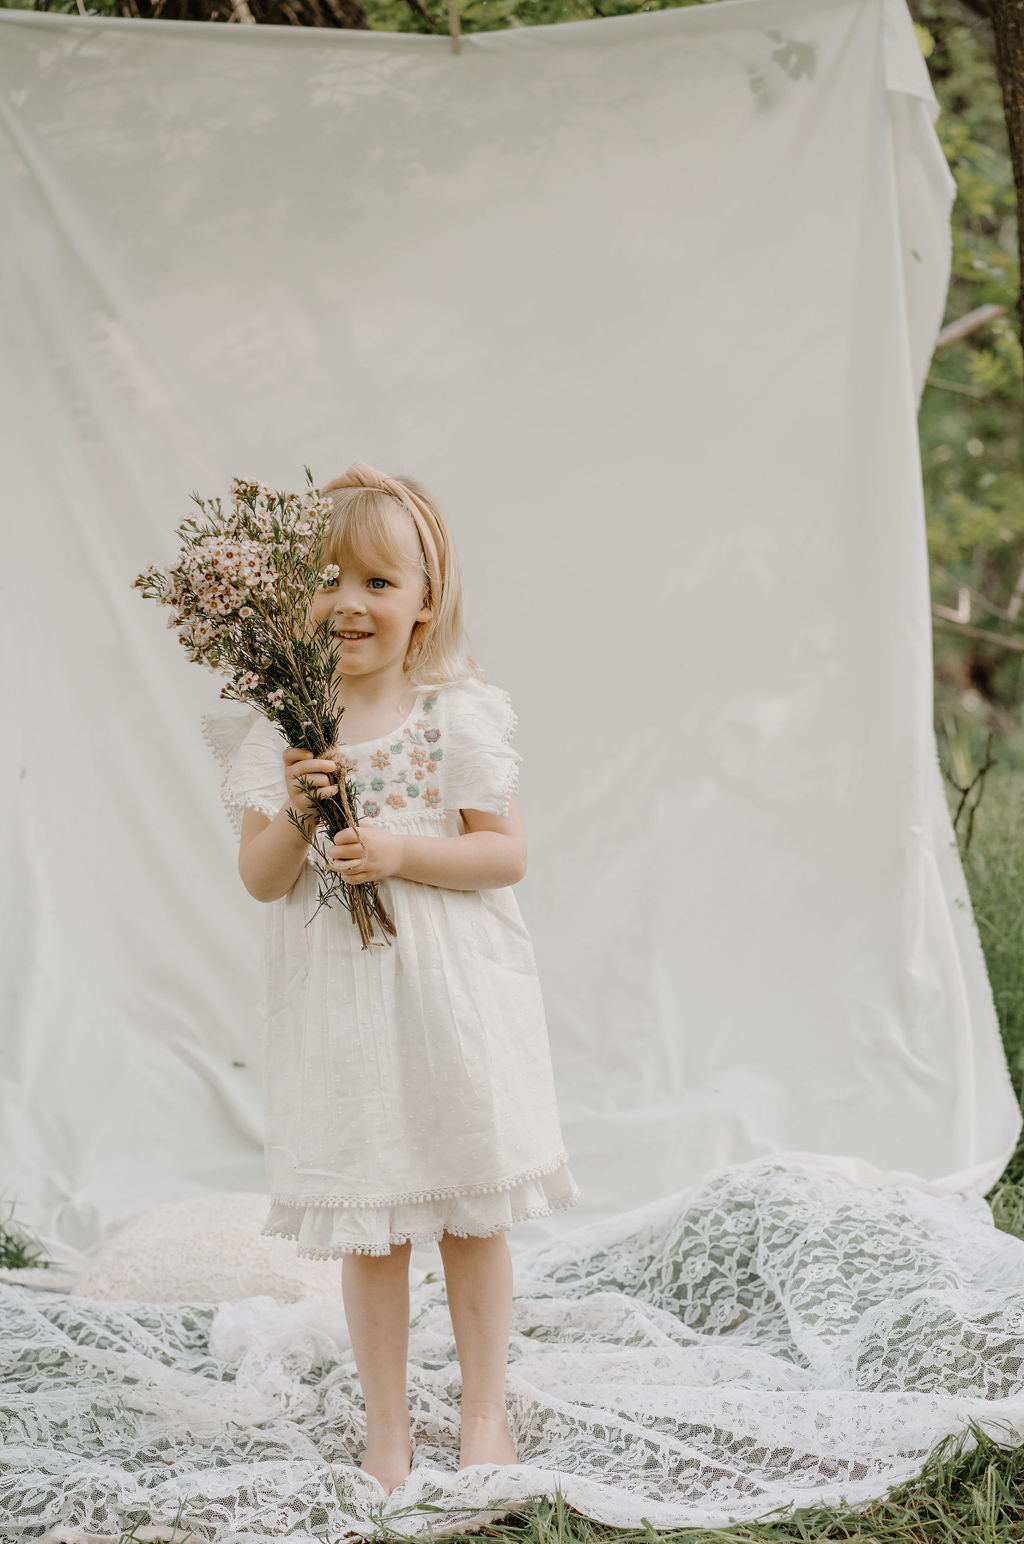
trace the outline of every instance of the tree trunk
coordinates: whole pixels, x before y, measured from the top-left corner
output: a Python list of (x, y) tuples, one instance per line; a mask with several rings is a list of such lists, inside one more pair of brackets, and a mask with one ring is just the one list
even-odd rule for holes
[(1018, 289), (1017, 304), (1018, 331), (1024, 348), (1024, 0), (965, 0), (970, 9), (987, 20), (992, 28), (996, 68), (1003, 99), (1015, 189), (1021, 282)]

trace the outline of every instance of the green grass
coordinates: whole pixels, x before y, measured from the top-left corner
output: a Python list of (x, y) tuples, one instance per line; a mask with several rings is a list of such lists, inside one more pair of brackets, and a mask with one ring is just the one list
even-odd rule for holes
[[(996, 761), (976, 784), (956, 823), (962, 862), (991, 985), (1011, 1079), (1018, 1099), (1024, 1104), (1024, 771), (997, 748), (993, 751)], [(999, 1181), (986, 1196), (998, 1226), (1024, 1240), (1024, 1143), (1022, 1139)], [(940, 762), (951, 770), (961, 788), (972, 780), (944, 749), (940, 738)], [(954, 818), (961, 799), (947, 779), (948, 803)], [(969, 770), (976, 772), (985, 759), (978, 753)]]

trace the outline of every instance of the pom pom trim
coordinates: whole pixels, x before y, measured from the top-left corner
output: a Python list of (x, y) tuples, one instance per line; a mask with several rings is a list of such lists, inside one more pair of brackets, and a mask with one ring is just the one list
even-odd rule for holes
[[(491, 1238), (499, 1232), (507, 1232), (517, 1222), (548, 1215), (555, 1211), (564, 1210), (578, 1203), (579, 1196), (553, 1201), (542, 1207), (529, 1208), (487, 1232), (479, 1234), (447, 1226), (440, 1230), (417, 1233), (406, 1232), (399, 1236), (391, 1237), (388, 1245), (364, 1245), (338, 1246), (332, 1250), (311, 1250), (297, 1243), (296, 1252), (299, 1257), (321, 1260), (336, 1259), (350, 1253), (384, 1256), (391, 1252), (391, 1245), (439, 1242), (445, 1233), (462, 1238), (470, 1237)], [(262, 1229), (263, 1235), (297, 1240), (297, 1232)]]

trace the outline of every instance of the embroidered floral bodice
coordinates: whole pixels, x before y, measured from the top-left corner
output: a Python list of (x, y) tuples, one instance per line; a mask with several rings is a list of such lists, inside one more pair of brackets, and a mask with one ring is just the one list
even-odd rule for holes
[(441, 767), (445, 755), (443, 730), (435, 719), (439, 693), (429, 690), (418, 694), (416, 705), (402, 725), (388, 734), (348, 746), (341, 742), (338, 747), (340, 761), (352, 779), (359, 799), (358, 817), (378, 822), (389, 811), (440, 810), (442, 806)]

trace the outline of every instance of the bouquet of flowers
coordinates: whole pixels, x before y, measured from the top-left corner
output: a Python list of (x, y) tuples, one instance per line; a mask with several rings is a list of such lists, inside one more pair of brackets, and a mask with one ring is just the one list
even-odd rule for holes
[[(307, 465), (305, 494), (273, 492), (265, 483), (234, 478), (231, 484), (232, 507), (224, 512), (220, 499), (191, 494), (204, 519), (186, 519), (175, 532), (182, 545), (176, 564), (162, 569), (152, 565), (134, 579), (132, 587), (172, 609), (167, 626), (176, 628), (190, 660), (231, 677), (219, 696), (250, 705), (280, 727), (289, 745), (308, 749), (312, 757), (333, 760), (338, 792), (326, 798), (303, 776), (297, 780), (317, 816), (312, 836), (299, 812), (289, 809), (290, 822), (326, 861), (327, 849), (316, 844), (322, 826), (328, 842), (336, 829), (357, 826), (355, 789), (336, 743), (343, 708), (337, 707), (333, 685), (339, 652), (328, 620), (312, 625), (311, 604), (315, 592), (329, 582), (335, 569), (321, 570), (322, 543), (332, 504), (319, 495)], [(395, 925), (373, 882), (351, 886), (336, 871), (319, 868), (320, 905), (339, 899), (360, 929), (363, 949), (396, 935)], [(384, 938), (373, 938), (373, 923), (379, 924)]]

